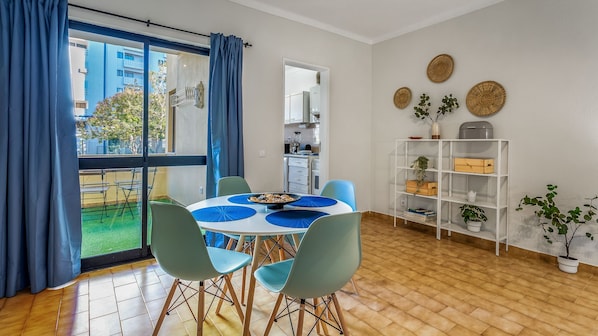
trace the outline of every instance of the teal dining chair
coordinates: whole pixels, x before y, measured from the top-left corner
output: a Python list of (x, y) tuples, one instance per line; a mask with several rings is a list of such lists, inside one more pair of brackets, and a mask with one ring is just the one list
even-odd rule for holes
[[(244, 178), (240, 176), (227, 176), (219, 179), (217, 183), (217, 196), (225, 196), (239, 194), (248, 194), (252, 192), (250, 186)], [(253, 241), (255, 240), (255, 236), (245, 236), (245, 246), (243, 246), (242, 250), (252, 253), (253, 249)], [(226, 249), (233, 249), (233, 244), (239, 241), (240, 237), (239, 235), (224, 233), (225, 236), (229, 238)], [(241, 294), (241, 301), (244, 305), (245, 301), (246, 277), (246, 268), (243, 268)], [(267, 251), (270, 251), (272, 248), (269, 244), (267, 239), (264, 240), (264, 245)], [(222, 301), (220, 301), (216, 311), (220, 311)]]
[(240, 176), (226, 176), (228, 177), (223, 177), (218, 180), (217, 187), (217, 196), (224, 196), (237, 194), (250, 193), (252, 192), (250, 186), (244, 178)]
[[(230, 195), (250, 193), (252, 192), (250, 186), (244, 178), (240, 176), (227, 176), (219, 179), (217, 183), (217, 196), (226, 196)], [(226, 248), (228, 250), (232, 249), (234, 243), (239, 241), (240, 237), (239, 235), (223, 233), (225, 236), (229, 238)], [(246, 268), (243, 268), (241, 294), (241, 301), (244, 305), (245, 301), (246, 275)], [(245, 236), (245, 245), (241, 250), (252, 252), (252, 243), (255, 238), (254, 236)], [(220, 311), (222, 300), (217, 307), (217, 311)]]
[[(279, 294), (267, 325), (264, 335), (268, 335), (274, 322), (281, 316), (285, 316), (294, 310), (288, 306), (294, 302), (299, 301), (299, 313), (297, 325), (297, 335), (302, 335), (304, 316), (306, 311), (317, 319), (310, 331), (321, 323), (336, 328), (341, 334), (348, 334), (347, 327), (343, 316), (341, 307), (335, 293), (339, 290), (348, 282), (359, 267), (362, 259), (360, 232), (361, 213), (357, 212), (350, 213), (322, 216), (313, 222), (305, 234), (294, 258), (263, 266), (257, 269), (254, 274), (257, 281), (270, 291)], [(286, 308), (278, 314), (281, 303), (286, 296)], [(311, 306), (314, 311), (304, 309), (306, 305)], [(307, 299), (313, 299), (313, 303), (308, 303)], [(319, 298), (323, 299), (322, 303), (318, 304)], [(333, 304), (335, 309), (330, 309)]]
[[(181, 297), (190, 309), (191, 305), (186, 301), (196, 294), (187, 295), (186, 290), (192, 290), (188, 284), (181, 283), (184, 281), (199, 281), (197, 321), (197, 335), (203, 335), (203, 323), (208, 312), (204, 313), (205, 293), (221, 298), (225, 297), (224, 288), (228, 289), (230, 293), (230, 298), (226, 297), (227, 301), (232, 302), (242, 322), (244, 317), (230, 279), (232, 273), (246, 266), (251, 262), (251, 258), (248, 254), (206, 246), (200, 228), (190, 212), (184, 207), (174, 204), (154, 202), (150, 202), (152, 218), (151, 237), (151, 252), (164, 272), (175, 278), (169, 292), (154, 330), (153, 335), (157, 335), (167, 313), (183, 303), (178, 301)], [(179, 297), (172, 303), (172, 299), (178, 287), (180, 291)], [(214, 292), (205, 290), (212, 287), (217, 290)], [(208, 282), (209, 286), (204, 286), (204, 282)]]
[[(353, 211), (357, 211), (355, 189), (353, 182), (346, 180), (329, 180), (324, 186), (320, 194), (322, 196), (336, 199), (342, 201), (346, 203), (351, 207)], [(356, 285), (355, 280), (351, 277), (351, 283), (353, 287), (355, 294), (359, 295), (358, 287)]]
[(345, 180), (329, 180), (324, 186), (320, 194), (321, 196), (333, 198), (342, 201), (346, 203), (351, 207), (353, 211), (357, 211), (356, 202), (355, 189), (354, 185), (351, 181)]

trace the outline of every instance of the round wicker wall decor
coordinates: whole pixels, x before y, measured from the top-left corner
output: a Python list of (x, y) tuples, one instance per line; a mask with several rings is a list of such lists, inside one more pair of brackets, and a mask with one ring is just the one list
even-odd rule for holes
[(411, 92), (409, 88), (405, 87), (401, 87), (395, 92), (393, 100), (396, 107), (400, 109), (403, 109), (408, 106), (411, 100)]
[(466, 98), (466, 103), (467, 107), (472, 114), (479, 116), (489, 116), (499, 111), (504, 105), (506, 98), (506, 92), (502, 85), (494, 81), (485, 81), (477, 84), (471, 88)]
[(440, 54), (431, 60), (427, 68), (427, 76), (432, 82), (439, 83), (446, 81), (452, 74), (453, 70), (454, 64), (453, 60), (451, 56), (447, 54)]

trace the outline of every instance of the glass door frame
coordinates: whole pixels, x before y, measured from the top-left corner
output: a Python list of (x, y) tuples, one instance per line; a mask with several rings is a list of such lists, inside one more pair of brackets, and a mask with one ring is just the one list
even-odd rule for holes
[[(69, 29), (100, 35), (134, 41), (143, 43), (144, 61), (144, 76), (143, 83), (144, 103), (143, 110), (142, 155), (126, 156), (94, 157), (79, 157), (79, 169), (142, 168), (142, 190), (148, 191), (148, 168), (153, 167), (194, 166), (205, 166), (207, 160), (205, 155), (184, 155), (150, 156), (148, 151), (149, 109), (149, 58), (150, 47), (166, 48), (205, 56), (209, 56), (209, 48), (194, 46), (143, 35), (72, 20), (69, 20)], [(82, 271), (86, 271), (120, 263), (152, 257), (148, 242), (148, 192), (142, 192), (141, 213), (141, 247), (134, 249), (80, 259)]]

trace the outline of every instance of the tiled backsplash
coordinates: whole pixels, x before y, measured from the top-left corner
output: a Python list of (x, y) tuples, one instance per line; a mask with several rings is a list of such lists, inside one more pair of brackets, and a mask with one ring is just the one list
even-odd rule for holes
[(320, 143), (319, 134), (319, 124), (307, 124), (307, 128), (301, 128), (299, 125), (301, 124), (291, 124), (284, 127), (285, 131), (283, 143), (287, 143), (294, 140), (295, 136), (295, 132), (301, 132), (300, 148), (304, 149), (306, 144), (311, 145), (313, 153), (318, 151)]

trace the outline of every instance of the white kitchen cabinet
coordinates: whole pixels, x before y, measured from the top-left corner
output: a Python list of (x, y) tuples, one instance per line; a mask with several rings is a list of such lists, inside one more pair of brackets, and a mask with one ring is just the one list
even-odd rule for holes
[[(287, 96), (288, 98), (285, 97), (285, 124), (298, 123), (310, 123), (310, 115), (309, 111), (310, 105), (309, 91), (304, 91), (299, 93)], [(286, 109), (287, 105), (287, 98), (288, 100), (288, 114)]]
[[(443, 229), (450, 235), (454, 232), (494, 241), (497, 255), (499, 255), (500, 242), (508, 249), (508, 240), (509, 168), (509, 141), (500, 139), (458, 139), (422, 140), (398, 139), (395, 142), (394, 193), (392, 203), (394, 210), (394, 223), (396, 227), (397, 218), (436, 227), (437, 240), (441, 238), (441, 233)], [(426, 156), (429, 160), (429, 167), (426, 172), (426, 180), (438, 182), (438, 193), (432, 197), (406, 192), (406, 180), (414, 179), (414, 171), (410, 164), (419, 156)], [(489, 220), (484, 223), (481, 232), (468, 231), (461, 217), (459, 207), (464, 204), (474, 204), (484, 209)], [(479, 173), (455, 171), (454, 158), (481, 158), (494, 160), (494, 169), (492, 173)], [(407, 211), (411, 208), (422, 208), (436, 213), (434, 220), (427, 220), (423, 217), (416, 218)], [(467, 202), (467, 194), (471, 189), (477, 193), (475, 203)]]
[(288, 159), (288, 193), (299, 193), (306, 194), (310, 193), (310, 157), (306, 156), (305, 157), (289, 156)]

